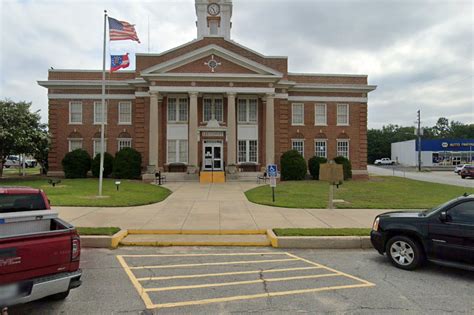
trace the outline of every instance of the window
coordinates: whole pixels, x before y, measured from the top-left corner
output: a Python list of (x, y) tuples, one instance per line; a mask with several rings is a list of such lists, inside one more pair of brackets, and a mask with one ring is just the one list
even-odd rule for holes
[(315, 156), (320, 157), (327, 158), (327, 141), (322, 139), (318, 139), (316, 140), (315, 141)]
[(327, 125), (327, 109), (326, 104), (316, 104), (315, 107), (315, 125)]
[(455, 223), (474, 225), (474, 201), (466, 201), (451, 208), (447, 211), (449, 221)]
[[(92, 158), (93, 158), (98, 154), (100, 154), (101, 150), (101, 140), (99, 139), (94, 139), (93, 142), (93, 154)], [(108, 140), (104, 139), (104, 152), (107, 152), (107, 141)]]
[(187, 164), (188, 160), (188, 141), (186, 140), (168, 140), (167, 145), (168, 150), (167, 151), (167, 162), (168, 164), (173, 163), (183, 163)]
[(78, 101), (71, 101), (69, 104), (69, 123), (72, 124), (82, 124), (82, 102)]
[(106, 125), (107, 123), (107, 103), (105, 103), (105, 107), (104, 109), (105, 113), (105, 117), (103, 119), (102, 116), (102, 102), (100, 101), (96, 101), (98, 102), (94, 102), (94, 124), (101, 124), (103, 120)]
[(303, 157), (304, 155), (304, 140), (292, 140), (292, 149), (298, 151)]
[(83, 143), (82, 139), (70, 139), (69, 142), (69, 152), (73, 151), (77, 149), (82, 149), (82, 143)]
[(131, 124), (132, 122), (132, 106), (131, 102), (119, 102), (118, 107), (119, 115), (118, 120), (118, 124)]
[(168, 121), (171, 122), (187, 122), (188, 118), (188, 99), (185, 97), (180, 98), (176, 98), (170, 97), (167, 102), (168, 106)]
[(238, 99), (238, 122), (241, 123), (253, 123), (257, 122), (257, 114), (258, 100), (254, 98), (249, 98), (247, 99)]
[(337, 140), (337, 156), (342, 156), (348, 159), (349, 159), (349, 140)]
[(132, 146), (132, 139), (130, 138), (119, 138), (118, 141), (118, 151), (122, 150), (124, 148), (131, 148)]
[(256, 140), (239, 140), (238, 143), (238, 163), (257, 163), (258, 161), (258, 141)]
[(337, 125), (349, 125), (349, 108), (348, 104), (338, 104), (337, 107)]
[(223, 99), (221, 98), (210, 98), (208, 97), (203, 99), (203, 121), (207, 122), (213, 119), (218, 120), (216, 121), (222, 122), (223, 120)]
[(292, 125), (304, 125), (304, 104), (292, 104)]

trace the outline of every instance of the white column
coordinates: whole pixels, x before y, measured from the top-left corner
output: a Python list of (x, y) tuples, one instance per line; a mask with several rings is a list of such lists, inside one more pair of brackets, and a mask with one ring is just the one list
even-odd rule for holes
[(198, 106), (198, 92), (189, 92), (190, 99), (189, 112), (189, 140), (188, 144), (189, 152), (189, 165), (193, 165), (198, 167), (198, 112), (197, 114)]
[(266, 165), (275, 163), (274, 155), (275, 157), (275, 139), (274, 116), (274, 94), (266, 94), (266, 126), (265, 130), (266, 160)]
[(149, 107), (149, 156), (148, 171), (149, 173), (153, 172), (157, 169), (158, 165), (158, 142), (159, 134), (158, 136), (159, 126), (159, 121), (158, 100), (159, 96), (158, 93), (151, 93)]
[(236, 106), (235, 101), (236, 93), (227, 93), (227, 111), (228, 115), (227, 120), (227, 165), (236, 164)]

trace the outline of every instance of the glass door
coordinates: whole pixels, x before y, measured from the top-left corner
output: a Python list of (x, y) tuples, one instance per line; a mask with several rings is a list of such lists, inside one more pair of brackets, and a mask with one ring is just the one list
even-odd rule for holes
[(219, 171), (223, 170), (223, 157), (222, 150), (223, 146), (222, 141), (210, 140), (205, 140), (203, 144), (203, 170), (208, 171)]

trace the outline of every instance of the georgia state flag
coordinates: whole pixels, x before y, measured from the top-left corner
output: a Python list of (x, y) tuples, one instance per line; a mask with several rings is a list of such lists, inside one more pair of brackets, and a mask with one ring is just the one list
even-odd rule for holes
[(122, 68), (126, 68), (129, 67), (129, 62), (128, 53), (124, 55), (111, 55), (111, 63), (110, 72), (113, 72), (118, 70)]

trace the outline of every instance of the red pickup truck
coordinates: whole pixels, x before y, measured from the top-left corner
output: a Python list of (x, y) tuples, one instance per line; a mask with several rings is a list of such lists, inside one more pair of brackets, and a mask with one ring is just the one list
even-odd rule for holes
[(80, 239), (74, 227), (58, 218), (57, 212), (51, 210), (48, 199), (42, 190), (24, 187), (0, 187), (0, 308), (48, 297), (63, 299), (67, 297), (70, 290), (81, 285), (81, 272), (79, 268), (80, 252)]

